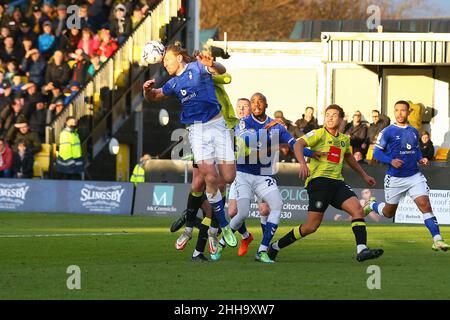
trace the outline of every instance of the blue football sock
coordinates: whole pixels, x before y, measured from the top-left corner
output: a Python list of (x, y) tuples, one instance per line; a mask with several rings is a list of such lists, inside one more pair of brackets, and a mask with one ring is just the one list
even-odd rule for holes
[(222, 200), (220, 201), (215, 203), (211, 203), (212, 209), (214, 213), (215, 215), (216, 213), (219, 223), (220, 227), (223, 228), (227, 226), (228, 224), (228, 222), (225, 215), (225, 212)]
[(270, 245), (270, 241), (271, 241), (278, 227), (278, 225), (267, 221), (263, 236), (263, 239), (260, 245), (268, 247)]
[(262, 234), (264, 234), (266, 226), (266, 224), (261, 223)]
[(438, 222), (436, 218), (433, 214), (426, 213), (425, 215), (424, 213), (424, 223), (426, 227), (427, 227), (433, 238), (440, 235), (440, 231)]

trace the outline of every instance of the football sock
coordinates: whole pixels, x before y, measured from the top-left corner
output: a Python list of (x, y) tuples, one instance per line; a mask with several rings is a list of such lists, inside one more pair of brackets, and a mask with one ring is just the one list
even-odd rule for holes
[(210, 193), (206, 194), (209, 201), (212, 207), (213, 213), (215, 216), (216, 214), (221, 228), (228, 226), (228, 222), (225, 216), (225, 212), (223, 202), (223, 200), (219, 191), (217, 191), (214, 195)]
[(381, 216), (385, 216), (383, 214), (383, 208), (385, 207), (385, 203), (383, 202), (375, 202), (370, 205), (370, 206), (372, 210), (376, 213)]
[(192, 191), (189, 195), (187, 204), (186, 223), (186, 227), (193, 228), (196, 223), (196, 218), (198, 211), (200, 208), (203, 201), (203, 192), (198, 192)]
[(288, 246), (300, 239), (304, 237), (303, 236), (300, 231), (301, 225), (298, 227), (293, 229), (284, 236), (279, 240), (273, 244), (273, 248), (278, 250)]
[(200, 252), (204, 252), (208, 239), (208, 235), (207, 233), (209, 228), (207, 225), (201, 224), (200, 224), (197, 242), (196, 245), (196, 250)]
[(439, 225), (437, 220), (433, 213), (425, 213), (423, 214), (424, 222), (425, 226), (427, 227), (432, 236), (434, 241), (441, 240), (442, 240), (440, 233)]
[(367, 242), (367, 237), (366, 224), (364, 220), (365, 219), (355, 219), (353, 220), (352, 221), (352, 229), (355, 236), (357, 247), (357, 253), (359, 253), (363, 250), (367, 248), (366, 244)]
[(257, 252), (266, 251), (278, 227), (278, 225), (271, 222), (267, 222), (266, 227), (264, 232), (262, 241), (260, 246)]
[(267, 222), (268, 216), (261, 216), (260, 214), (260, 218), (261, 224), (262, 234), (264, 234), (265, 228)]

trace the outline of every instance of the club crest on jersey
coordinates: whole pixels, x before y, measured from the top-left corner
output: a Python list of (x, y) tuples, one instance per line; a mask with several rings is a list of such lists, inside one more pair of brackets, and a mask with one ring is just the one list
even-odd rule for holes
[(193, 78), (192, 72), (190, 70), (188, 75), (190, 80), (194, 79)]
[(239, 129), (242, 130), (244, 130), (246, 126), (244, 121), (240, 121), (239, 125)]
[(180, 93), (184, 96), (186, 96), (187, 92), (187, 91), (182, 89), (181, 91), (180, 89)]
[(341, 146), (343, 147), (347, 146), (346, 145), (344, 141), (341, 141)]

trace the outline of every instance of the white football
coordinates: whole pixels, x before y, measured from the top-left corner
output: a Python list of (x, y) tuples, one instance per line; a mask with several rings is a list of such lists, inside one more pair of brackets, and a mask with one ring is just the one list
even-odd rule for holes
[(154, 64), (162, 62), (165, 50), (164, 46), (161, 42), (157, 41), (148, 41), (144, 46), (142, 50), (141, 61), (142, 64), (145, 65)]

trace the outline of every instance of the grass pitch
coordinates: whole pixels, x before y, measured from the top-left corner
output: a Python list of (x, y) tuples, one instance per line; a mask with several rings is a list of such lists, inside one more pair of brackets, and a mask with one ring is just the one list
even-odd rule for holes
[[(196, 236), (184, 251), (175, 251), (174, 242), (180, 233), (172, 234), (168, 231), (172, 218), (40, 214), (19, 214), (1, 213), (0, 218), (0, 299), (450, 299), (450, 277), (447, 269), (450, 264), (450, 252), (432, 252), (431, 247), (431, 238), (424, 226), (368, 225), (369, 246), (383, 248), (386, 252), (380, 259), (358, 263), (355, 259), (355, 246), (353, 234), (348, 223), (323, 225), (317, 232), (280, 252), (277, 263), (270, 265), (254, 262), (254, 255), (262, 235), (257, 220), (248, 221), (249, 229), (256, 236), (246, 257), (237, 257), (237, 248), (226, 248), (221, 261), (205, 263), (194, 263), (189, 260), (195, 245)], [(81, 271), (81, 290), (69, 290), (65, 284), (69, 276), (66, 272), (69, 265), (78, 265)], [(368, 290), (367, 285), (367, 268), (372, 264), (381, 268), (381, 290)], [(296, 225), (283, 220), (275, 238), (279, 238)], [(442, 234), (450, 240), (450, 227), (441, 227)]]

